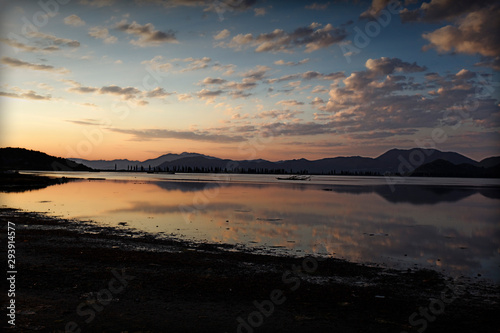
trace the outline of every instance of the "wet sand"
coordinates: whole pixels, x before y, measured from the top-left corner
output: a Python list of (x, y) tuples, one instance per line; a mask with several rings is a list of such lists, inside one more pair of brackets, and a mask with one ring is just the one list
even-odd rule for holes
[[(173, 239), (162, 239), (123, 229), (100, 227), (95, 223), (54, 218), (42, 214), (2, 208), (0, 212), (2, 245), (7, 237), (7, 220), (16, 224), (16, 332), (229, 332), (419, 332), (499, 332), (499, 286), (483, 283), (467, 283), (450, 279), (428, 270), (402, 272), (378, 267), (369, 267), (334, 259), (281, 257), (254, 253), (230, 246), (191, 243)], [(3, 283), (2, 305), (5, 310), (7, 284)], [(0, 328), (11, 328), (4, 314)], [(5, 244), (1, 249), (3, 258), (7, 258), (7, 248)]]

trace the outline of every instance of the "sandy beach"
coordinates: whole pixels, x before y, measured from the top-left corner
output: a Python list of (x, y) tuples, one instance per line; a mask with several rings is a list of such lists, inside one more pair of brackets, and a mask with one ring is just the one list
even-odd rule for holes
[[(2, 241), (7, 238), (7, 221), (13, 222), (16, 228), (15, 241), (17, 274), (15, 284), (15, 331), (24, 332), (213, 332), (492, 332), (499, 332), (497, 315), (499, 308), (498, 285), (455, 281), (428, 270), (402, 272), (376, 267), (369, 267), (334, 259), (284, 257), (251, 253), (232, 246), (197, 244), (176, 240), (160, 239), (141, 233), (97, 226), (92, 221), (78, 221), (55, 218), (38, 213), (19, 211), (3, 207), (0, 211), (2, 223)], [(13, 328), (4, 317), (2, 329)], [(7, 249), (4, 245), (1, 250), (6, 258)]]

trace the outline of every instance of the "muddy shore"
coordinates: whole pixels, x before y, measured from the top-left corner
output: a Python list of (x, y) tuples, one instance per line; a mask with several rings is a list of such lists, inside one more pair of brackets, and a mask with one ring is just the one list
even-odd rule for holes
[[(2, 244), (7, 244), (7, 221), (15, 223), (16, 268), (17, 272), (15, 289), (16, 313), (15, 328), (8, 324), (5, 314), (0, 327), (18, 332), (231, 332), (402, 332), (498, 332), (499, 286), (479, 283), (469, 284), (447, 278), (429, 270), (399, 271), (365, 266), (334, 259), (284, 257), (256, 254), (229, 246), (194, 244), (177, 240), (161, 239), (131, 231), (102, 227), (90, 221), (78, 221), (55, 218), (41, 214), (2, 208), (0, 212)], [(6, 310), (8, 285), (3, 281), (2, 306)], [(2, 258), (7, 258), (7, 245), (1, 248)]]
[(49, 177), (36, 175), (17, 173), (0, 173), (0, 192), (21, 192), (25, 191), (30, 190), (40, 189), (48, 186), (62, 184), (72, 181), (76, 180), (79, 178), (53, 177)]

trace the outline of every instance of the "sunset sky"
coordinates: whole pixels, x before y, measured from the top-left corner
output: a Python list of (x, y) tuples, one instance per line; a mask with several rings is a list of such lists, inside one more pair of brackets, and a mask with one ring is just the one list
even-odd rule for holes
[(361, 155), (375, 157), (392, 148), (433, 147), (445, 151), (456, 151), (478, 160), (500, 153), (500, 107), (499, 100), (500, 42), (500, 6), (497, 1), (459, 1), (443, 0), (390, 2), (386, 0), (360, 1), (286, 1), (240, 0), (205, 1), (191, 0), (138, 0), (134, 1), (102, 0), (43, 0), (39, 1), (0, 1), (1, 30), (0, 35), (0, 145), (38, 150), (57, 156), (90, 159), (148, 159), (167, 153), (196, 152), (223, 158), (242, 159), (262, 158), (272, 160)]

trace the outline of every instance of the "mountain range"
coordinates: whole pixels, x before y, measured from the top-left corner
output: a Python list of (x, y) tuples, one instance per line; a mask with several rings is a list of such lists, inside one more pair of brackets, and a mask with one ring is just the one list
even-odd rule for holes
[(80, 171), (105, 170), (130, 171), (146, 171), (193, 172), (273, 173), (288, 174), (310, 174), (373, 175), (396, 174), (417, 176), (478, 177), (500, 177), (500, 156), (486, 158), (480, 161), (476, 161), (456, 152), (444, 152), (434, 149), (415, 148), (411, 149), (392, 149), (375, 158), (358, 156), (326, 158), (315, 160), (300, 159), (284, 160), (275, 162), (261, 159), (251, 160), (239, 160), (223, 159), (196, 153), (166, 154), (153, 159), (142, 161), (122, 159), (110, 160), (89, 160), (77, 158), (67, 159), (51, 156), (41, 152), (19, 148), (0, 148), (0, 170), (32, 170), (65, 171), (69, 170)]
[(297, 159), (279, 161), (275, 162), (261, 159), (253, 160), (239, 160), (223, 159), (196, 153), (168, 154), (144, 161), (138, 161), (122, 159), (116, 160), (89, 160), (74, 158), (70, 160), (95, 169), (106, 170), (151, 170), (185, 172), (226, 172), (276, 173), (342, 174), (381, 174), (388, 173), (409, 174), (414, 172), (424, 165), (440, 160), (447, 162), (454, 166), (463, 165), (469, 165), (475, 168), (490, 168), (500, 165), (500, 157), (492, 157), (477, 161), (455, 152), (444, 152), (434, 149), (412, 148), (414, 149), (392, 149), (375, 158), (358, 156), (326, 158), (317, 160)]

